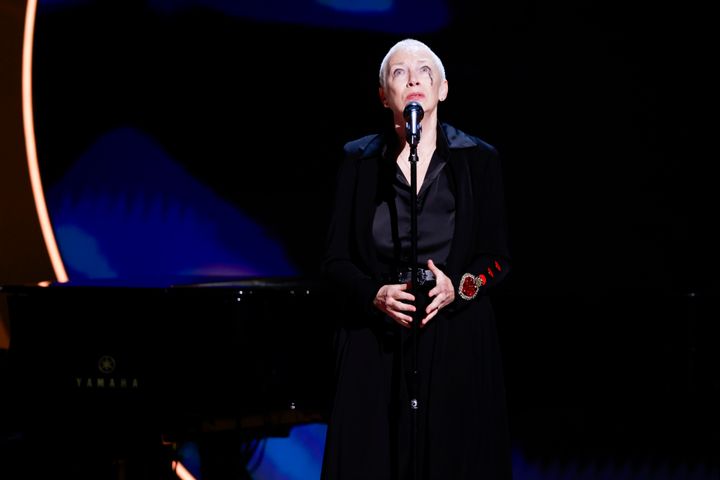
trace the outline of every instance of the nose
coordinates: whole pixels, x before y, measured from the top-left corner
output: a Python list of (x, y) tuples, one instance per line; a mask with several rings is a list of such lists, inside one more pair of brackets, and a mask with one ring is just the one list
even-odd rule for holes
[(419, 78), (417, 78), (413, 72), (410, 72), (408, 76), (407, 85), (409, 87), (417, 85), (420, 83)]

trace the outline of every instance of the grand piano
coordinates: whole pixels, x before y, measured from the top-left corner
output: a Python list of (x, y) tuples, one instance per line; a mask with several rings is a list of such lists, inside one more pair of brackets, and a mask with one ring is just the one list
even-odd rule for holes
[(35, 463), (25, 456), (31, 451), (52, 452), (61, 463), (71, 455), (109, 464), (121, 461), (135, 465), (136, 477), (139, 463), (150, 478), (171, 464), (166, 457), (183, 441), (224, 440), (238, 446), (262, 437), (286, 435), (291, 427), (311, 422), (325, 422), (328, 409), (333, 362), (330, 316), (320, 307), (322, 287), (316, 282), (302, 280), (259, 279), (154, 288), (93, 286), (4, 286), (0, 291), (0, 303), (9, 321), (11, 341), (3, 359), (3, 430), (10, 446), (0, 451), (21, 453), (14, 461), (19, 470), (49, 468), (47, 463)]

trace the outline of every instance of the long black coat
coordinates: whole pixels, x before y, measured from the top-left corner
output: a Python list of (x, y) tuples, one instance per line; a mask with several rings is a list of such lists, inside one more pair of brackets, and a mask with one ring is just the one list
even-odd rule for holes
[[(373, 298), (383, 283), (382, 268), (375, 254), (372, 236), (372, 223), (379, 196), (380, 176), (388, 172), (382, 153), (386, 136), (373, 134), (345, 145), (345, 159), (340, 166), (323, 270), (338, 299), (337, 372), (336, 393), (324, 451), (323, 472), (324, 480), (404, 480), (408, 477), (407, 458), (417, 458), (421, 479), (511, 479), (510, 444), (501, 358), (493, 310), (486, 291), (506, 276), (510, 267), (500, 156), (493, 147), (444, 123), (438, 126), (438, 150), (448, 152), (447, 165), (456, 200), (455, 229), (445, 270), (456, 288), (456, 299), (421, 330), (418, 350), (420, 386), (417, 434), (411, 429), (413, 414), (408, 407), (406, 386), (402, 372), (406, 367), (408, 330), (397, 326), (373, 306)], [(413, 456), (410, 447), (415, 441), (418, 449)]]

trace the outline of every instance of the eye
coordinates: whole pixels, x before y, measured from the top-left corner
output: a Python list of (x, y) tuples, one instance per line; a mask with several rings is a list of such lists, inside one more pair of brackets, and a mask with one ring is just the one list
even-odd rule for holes
[(431, 70), (430, 66), (424, 65), (426, 66), (422, 66), (420, 70), (423, 73), (431, 73), (432, 70)]
[(396, 78), (399, 76), (404, 74), (404, 69), (400, 68), (396, 68), (392, 70), (391, 74), (392, 78)]

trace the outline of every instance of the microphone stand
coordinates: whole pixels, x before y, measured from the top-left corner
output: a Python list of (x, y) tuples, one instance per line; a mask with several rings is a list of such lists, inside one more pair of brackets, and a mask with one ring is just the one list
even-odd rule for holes
[[(418, 340), (420, 327), (419, 323), (421, 316), (417, 309), (413, 314), (413, 321), (411, 326), (412, 355), (409, 388), (412, 442), (411, 449), (411, 470), (413, 479), (418, 479), (418, 427), (420, 380), (418, 368)], [(410, 165), (410, 192), (411, 190), (410, 201), (411, 250), (410, 254), (411, 266), (411, 291), (416, 297), (415, 302), (417, 306), (417, 282), (418, 278), (417, 255), (417, 165), (418, 159), (417, 150), (420, 134), (420, 128), (418, 124), (416, 134), (408, 128), (406, 133), (410, 149), (409, 159)]]

